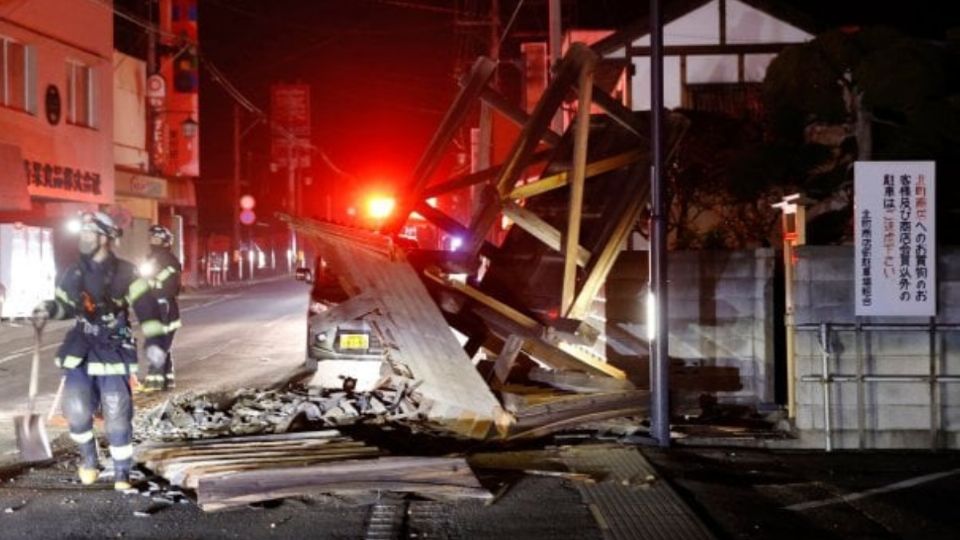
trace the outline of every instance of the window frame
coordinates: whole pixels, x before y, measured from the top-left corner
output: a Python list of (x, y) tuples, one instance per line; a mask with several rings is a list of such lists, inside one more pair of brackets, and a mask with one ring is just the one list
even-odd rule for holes
[[(36, 54), (33, 45), (0, 34), (0, 107), (35, 115), (37, 108), (37, 100), (35, 95), (36, 85)], [(11, 96), (16, 89), (10, 89), (10, 46), (11, 42), (19, 45), (23, 52), (22, 64), (23, 68), (23, 85), (20, 89), (22, 106), (11, 103)]]
[[(98, 129), (98, 119), (95, 106), (98, 88), (96, 75), (98, 70), (88, 63), (69, 57), (66, 61), (67, 71), (67, 79), (66, 83), (67, 97), (65, 121), (69, 125), (91, 129)], [(79, 74), (82, 70), (86, 70), (86, 87), (82, 89), (86, 99), (86, 117), (81, 119), (77, 118), (78, 113), (77, 106)]]

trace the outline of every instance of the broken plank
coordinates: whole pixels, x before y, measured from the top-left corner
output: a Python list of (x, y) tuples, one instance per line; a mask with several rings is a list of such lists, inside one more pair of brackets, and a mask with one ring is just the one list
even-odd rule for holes
[(506, 382), (510, 372), (520, 352), (523, 345), (523, 338), (516, 335), (510, 335), (507, 339), (502, 348), (494, 363), (493, 373), (497, 381), (501, 383)]
[(246, 471), (209, 478), (200, 478), (197, 487), (198, 504), (206, 511), (267, 500), (317, 493), (337, 493), (345, 491), (388, 491), (414, 493), (430, 498), (477, 499), (489, 499), (492, 495), (480, 485), (466, 461), (462, 458), (386, 457), (373, 460), (354, 460), (287, 469), (273, 469)]
[(539, 437), (589, 422), (625, 416), (646, 415), (649, 410), (649, 391), (634, 390), (633, 391), (604, 394), (595, 394), (578, 396), (556, 402), (531, 407), (517, 412), (517, 423), (511, 427), (507, 440)]
[(532, 381), (549, 385), (557, 389), (581, 393), (597, 393), (634, 390), (635, 386), (629, 381), (610, 377), (598, 377), (580, 372), (549, 370), (535, 368), (528, 373), (528, 378)]

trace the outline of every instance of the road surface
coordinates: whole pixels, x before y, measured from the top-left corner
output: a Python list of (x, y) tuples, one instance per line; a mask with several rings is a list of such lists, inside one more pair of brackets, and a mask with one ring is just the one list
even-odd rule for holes
[[(181, 302), (184, 327), (175, 335), (174, 352), (178, 391), (236, 386), (288, 371), (304, 361), (305, 314), (308, 298), (308, 287), (288, 276), (222, 290), (185, 295)], [(28, 325), (14, 325), (8, 322), (0, 327), (0, 462), (9, 461), (15, 448), (11, 418), (25, 409), (33, 343), (32, 330)], [(42, 348), (37, 409), (45, 414), (50, 408), (60, 380), (60, 370), (53, 364), (56, 350), (72, 323), (67, 321), (52, 321), (44, 331)], [(57, 426), (50, 426), (53, 437), (58, 431)], [(141, 356), (141, 373), (145, 373), (145, 367)]]

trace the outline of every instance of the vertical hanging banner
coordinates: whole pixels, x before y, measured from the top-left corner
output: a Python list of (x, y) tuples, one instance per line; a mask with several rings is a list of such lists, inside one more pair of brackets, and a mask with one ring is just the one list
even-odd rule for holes
[(935, 161), (906, 162), (888, 161), (855, 162), (855, 296), (857, 316), (936, 316), (936, 279), (935, 194)]

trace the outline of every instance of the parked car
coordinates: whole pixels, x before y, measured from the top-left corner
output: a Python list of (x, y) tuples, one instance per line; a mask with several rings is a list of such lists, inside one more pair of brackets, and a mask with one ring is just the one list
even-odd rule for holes
[(297, 269), (297, 279), (311, 284), (307, 317), (307, 346), (306, 365), (317, 372), (313, 384), (330, 389), (362, 390), (373, 386), (380, 377), (381, 368), (386, 359), (386, 353), (379, 333), (368, 320), (360, 318), (332, 323), (322, 315), (349, 298), (336, 276), (322, 258), (318, 255), (312, 269), (306, 268)]

